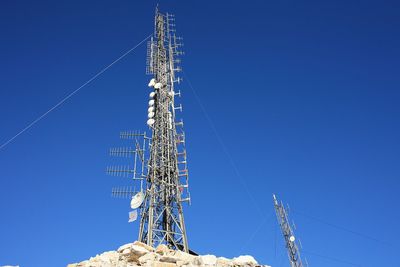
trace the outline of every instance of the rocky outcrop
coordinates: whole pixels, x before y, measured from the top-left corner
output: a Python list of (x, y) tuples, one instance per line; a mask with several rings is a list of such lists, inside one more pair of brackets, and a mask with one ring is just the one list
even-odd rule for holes
[[(69, 264), (66, 267), (134, 267), (138, 266), (149, 267), (212, 267), (216, 266), (221, 267), (253, 267), (262, 266), (251, 256), (241, 256), (231, 259), (209, 255), (196, 256), (180, 251), (175, 251), (170, 249), (165, 245), (160, 245), (156, 248), (153, 248), (141, 242), (136, 241), (133, 243), (125, 244), (117, 249), (117, 251), (112, 251), (106, 252), (79, 263)], [(271, 266), (264, 265), (264, 267), (269, 267)]]

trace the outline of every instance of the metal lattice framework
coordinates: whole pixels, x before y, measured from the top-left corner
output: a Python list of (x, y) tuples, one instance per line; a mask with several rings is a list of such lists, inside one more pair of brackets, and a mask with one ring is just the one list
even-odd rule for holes
[(301, 242), (295, 238), (294, 232), (289, 222), (288, 213), (285, 208), (282, 202), (278, 202), (278, 201), (275, 195), (273, 195), (273, 200), (277, 218), (284, 238), (291, 267), (303, 267), (302, 259), (301, 259), (299, 247), (297, 242)]
[[(182, 38), (176, 37), (175, 32), (174, 16), (168, 13), (164, 14), (157, 9), (155, 15), (155, 32), (148, 44), (147, 68), (145, 72), (153, 76), (148, 86), (154, 90), (150, 94), (147, 123), (151, 131), (151, 137), (146, 136), (146, 133), (128, 132), (121, 133), (121, 138), (135, 140), (135, 148), (120, 148), (111, 150), (109, 154), (126, 157), (130, 155), (134, 157), (134, 167), (109, 167), (106, 172), (121, 176), (127, 175), (140, 182), (140, 190), (144, 190), (145, 197), (141, 209), (140, 215), (139, 240), (153, 247), (163, 243), (174, 249), (189, 252), (182, 206), (183, 202), (190, 202), (190, 194), (188, 190), (188, 174), (185, 144), (185, 135), (183, 131), (183, 121), (176, 122), (176, 111), (182, 111), (182, 105), (176, 106), (175, 97), (181, 95), (175, 91), (175, 86), (182, 80), (175, 75), (182, 69), (176, 64), (180, 63), (179, 56), (184, 54), (180, 50)], [(113, 196), (130, 197), (137, 193), (136, 188), (113, 188)]]

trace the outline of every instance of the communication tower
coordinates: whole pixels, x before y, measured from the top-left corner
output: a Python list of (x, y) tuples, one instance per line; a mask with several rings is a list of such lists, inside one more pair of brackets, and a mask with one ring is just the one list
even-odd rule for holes
[(149, 95), (147, 124), (152, 134), (148, 137), (145, 132), (121, 132), (121, 138), (133, 140), (134, 148), (121, 148), (111, 149), (110, 154), (114, 156), (129, 156), (133, 158), (133, 167), (107, 167), (107, 173), (114, 175), (127, 176), (133, 179), (133, 187), (113, 188), (112, 196), (131, 198), (131, 208), (135, 210), (130, 213), (130, 221), (136, 220), (138, 207), (140, 212), (139, 240), (155, 248), (158, 244), (166, 244), (171, 248), (189, 252), (183, 212), (182, 202), (190, 202), (190, 193), (188, 189), (188, 173), (185, 144), (185, 137), (182, 120), (177, 121), (177, 112), (182, 110), (182, 105), (177, 106), (174, 99), (182, 94), (174, 88), (182, 81), (177, 75), (181, 70), (179, 57), (184, 54), (180, 49), (183, 45), (182, 38), (175, 36), (175, 15), (160, 12), (157, 6), (155, 14), (155, 31), (147, 45), (147, 64), (146, 73), (152, 76), (148, 85), (151, 90)]
[[(284, 206), (282, 202), (278, 202), (278, 201), (275, 195), (273, 195), (274, 206), (279, 224), (284, 238), (291, 267), (303, 267), (308, 265), (306, 259), (305, 261), (307, 265), (303, 265), (302, 260), (300, 254), (299, 245), (301, 248), (301, 241), (295, 238), (294, 232), (289, 222), (288, 213)], [(293, 224), (293, 228), (295, 228), (294, 226)]]

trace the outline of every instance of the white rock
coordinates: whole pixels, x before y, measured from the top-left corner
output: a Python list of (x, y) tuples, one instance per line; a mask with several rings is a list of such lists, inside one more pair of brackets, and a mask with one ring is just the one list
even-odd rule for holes
[(217, 257), (213, 255), (202, 255), (204, 256), (200, 256), (202, 260), (203, 265), (216, 265), (217, 261)]
[(132, 245), (132, 243), (128, 243), (128, 244), (123, 245), (118, 248), (117, 252), (121, 253), (122, 251), (126, 249), (131, 247)]
[(224, 257), (220, 257), (218, 258), (217, 259), (217, 266), (225, 267), (232, 266), (233, 266), (233, 264), (232, 260)]
[(179, 258), (175, 256), (171, 255), (165, 255), (161, 256), (159, 260), (161, 261), (159, 262), (175, 263), (179, 260)]
[(178, 258), (180, 260), (178, 261), (183, 261), (189, 263), (193, 261), (195, 257), (196, 256), (191, 255), (188, 253), (181, 251), (178, 250), (173, 252), (170, 254)]
[(139, 241), (136, 241), (132, 244), (135, 245), (140, 246), (144, 248), (149, 251), (153, 251), (156, 250), (152, 247), (146, 244)]
[(191, 264), (199, 266), (205, 265), (204, 264), (201, 256), (197, 256), (192, 260)]
[(153, 252), (149, 252), (151, 253), (148, 253), (140, 257), (139, 260), (138, 260), (141, 265), (143, 265), (149, 262), (157, 261), (159, 257), (159, 255)]
[(234, 264), (241, 265), (255, 265), (259, 264), (257, 262), (252, 256), (248, 255), (242, 255), (238, 257), (233, 259)]
[(164, 255), (168, 254), (172, 252), (172, 250), (168, 248), (168, 246), (164, 244), (160, 244), (155, 250), (155, 252), (159, 254)]
[(110, 252), (105, 252), (99, 255), (98, 257), (102, 262), (113, 263), (117, 261), (118, 259), (118, 253), (114, 251), (108, 251)]
[(130, 255), (132, 251), (131, 250), (130, 248), (127, 248), (125, 249), (120, 253), (125, 256), (127, 255)]
[(142, 256), (149, 252), (148, 250), (141, 246), (135, 245), (131, 245), (131, 248), (130, 248), (133, 254), (140, 256)]

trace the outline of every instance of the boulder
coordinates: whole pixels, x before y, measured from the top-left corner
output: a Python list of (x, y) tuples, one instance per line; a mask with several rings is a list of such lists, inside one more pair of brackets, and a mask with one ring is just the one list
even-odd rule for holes
[(141, 246), (135, 245), (131, 245), (131, 248), (130, 248), (133, 254), (138, 255), (139, 257), (144, 255), (150, 251), (145, 248)]
[(160, 262), (175, 263), (179, 260), (179, 258), (175, 256), (171, 255), (162, 255), (159, 260)]
[(229, 259), (224, 257), (221, 257), (217, 258), (217, 266), (224, 267), (228, 267), (233, 266), (233, 264), (232, 260)]
[(191, 255), (188, 253), (182, 251), (176, 250), (177, 251), (173, 251), (171, 255), (176, 256), (180, 260), (184, 260), (190, 262), (196, 257), (192, 255)]
[(138, 260), (141, 265), (147, 265), (147, 263), (151, 262), (158, 261), (159, 257), (160, 257), (159, 254), (158, 254), (154, 252), (150, 252), (140, 257)]
[(131, 254), (132, 252), (130, 248), (127, 248), (125, 249), (121, 252), (119, 253), (122, 254), (123, 256), (127, 256)]
[(139, 258), (149, 252), (148, 250), (140, 246), (135, 245), (131, 245), (130, 248), (126, 248), (121, 252), (119, 257), (119, 261), (123, 261), (133, 263), (131, 262), (139, 263)]
[(172, 252), (172, 250), (168, 248), (168, 246), (164, 244), (160, 244), (155, 250), (155, 252), (159, 254), (164, 255), (168, 254)]
[(192, 265), (201, 266), (205, 265), (204, 264), (202, 259), (201, 256), (196, 256), (191, 262)]
[(117, 251), (119, 253), (120, 253), (124, 250), (131, 247), (133, 245), (130, 243), (123, 245), (118, 248)]
[(258, 265), (257, 261), (251, 256), (247, 255), (242, 255), (233, 259), (233, 263), (236, 265)]
[(117, 252), (113, 251), (108, 251), (110, 252), (105, 252), (99, 255), (98, 257), (102, 262), (113, 263), (113, 264), (117, 262), (119, 256)]
[(132, 244), (135, 245), (145, 248), (147, 251), (152, 251), (156, 250), (152, 247), (146, 244), (139, 241), (136, 241)]
[(217, 261), (217, 257), (213, 255), (202, 255), (204, 256), (200, 256), (200, 257), (202, 261), (203, 265), (209, 266), (216, 265)]

